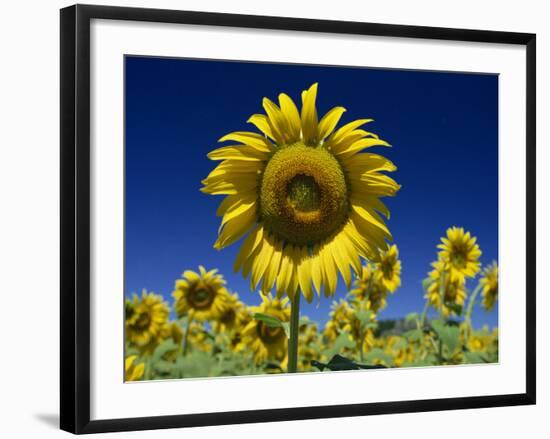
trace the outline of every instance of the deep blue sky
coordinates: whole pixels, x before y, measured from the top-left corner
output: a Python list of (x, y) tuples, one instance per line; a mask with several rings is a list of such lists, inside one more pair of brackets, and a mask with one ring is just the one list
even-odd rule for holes
[[(300, 92), (315, 82), (319, 83), (318, 110), (321, 115), (337, 104), (347, 108), (341, 123), (360, 118), (374, 118), (369, 128), (391, 143), (393, 148), (377, 148), (379, 152), (389, 157), (399, 168), (392, 176), (403, 186), (395, 198), (385, 200), (392, 214), (389, 224), (403, 264), (402, 287), (388, 299), (388, 305), (379, 318), (399, 317), (414, 311), (422, 312), (424, 302), (421, 283), (436, 256), (436, 244), (449, 226), (463, 226), (478, 237), (484, 265), (498, 258), (498, 78), (494, 75), (466, 74), (395, 70), (127, 57), (126, 62), (126, 251), (125, 295), (147, 289), (164, 295), (170, 303), (174, 280), (186, 269), (196, 269), (200, 263), (207, 268), (217, 267), (225, 275), (230, 289), (238, 292), (245, 303), (259, 304), (259, 294), (249, 291), (248, 280), (231, 270), (239, 243), (219, 252), (212, 248), (220, 222), (214, 213), (223, 197), (200, 193), (201, 181), (216, 166), (205, 155), (218, 146), (217, 140), (229, 131), (254, 130), (246, 121), (251, 114), (263, 112), (260, 101), (265, 95), (275, 101), (281, 91), (299, 101)], [(321, 322), (326, 321), (332, 300), (322, 299), (309, 305), (303, 301), (302, 313)], [(479, 307), (474, 314), (474, 325), (497, 325), (497, 310), (487, 313)], [(341, 278), (336, 298), (344, 297), (345, 287)]]

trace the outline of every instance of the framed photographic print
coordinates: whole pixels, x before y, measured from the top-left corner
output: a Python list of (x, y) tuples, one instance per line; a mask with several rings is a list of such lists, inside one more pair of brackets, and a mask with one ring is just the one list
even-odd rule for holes
[(535, 404), (535, 38), (533, 34), (163, 10), (76, 5), (61, 10), (61, 429), (84, 433), (484, 407)]

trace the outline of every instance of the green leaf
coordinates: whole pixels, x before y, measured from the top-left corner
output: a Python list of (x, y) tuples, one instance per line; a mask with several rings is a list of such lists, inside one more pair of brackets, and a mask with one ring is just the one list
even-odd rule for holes
[(393, 358), (382, 350), (378, 348), (376, 348), (369, 350), (369, 352), (364, 356), (364, 360), (368, 362), (369, 363), (373, 363), (377, 360), (379, 360), (383, 361), (386, 365), (390, 366), (393, 365)]
[(369, 310), (361, 310), (356, 313), (356, 318), (360, 321), (361, 325), (366, 325), (370, 323), (371, 323), (373, 312)]
[(415, 312), (414, 312), (407, 314), (407, 316), (405, 317), (405, 321), (408, 323), (412, 322), (416, 322), (419, 318), (419, 314)]
[(324, 363), (314, 360), (311, 361), (311, 365), (318, 368), (321, 371), (328, 369), (332, 371), (352, 370), (369, 369), (374, 369), (385, 368), (385, 366), (379, 365), (372, 365), (360, 364), (353, 361), (338, 354), (333, 356), (328, 363)]
[(455, 351), (459, 344), (459, 339), (460, 331), (457, 326), (452, 326), (446, 325), (440, 321), (431, 322), (432, 326), (438, 337), (442, 342), (448, 349), (450, 354), (451, 354)]
[(287, 337), (290, 338), (290, 326), (289, 322), (284, 322), (280, 320), (274, 316), (261, 313), (255, 313), (253, 318), (260, 321), (266, 325), (270, 327), (279, 327), (283, 329)]
[(472, 364), (484, 363), (488, 362), (486, 358), (482, 355), (480, 353), (476, 352), (465, 351), (464, 354), (465, 359), (467, 363)]
[(408, 341), (413, 342), (417, 342), (422, 340), (423, 336), (423, 331), (420, 329), (416, 329), (414, 330), (410, 330), (403, 333), (403, 335)]
[(341, 331), (331, 347), (326, 350), (325, 353), (329, 358), (335, 355), (340, 353), (344, 348), (352, 349), (356, 347), (355, 343), (351, 340), (349, 334), (345, 331)]

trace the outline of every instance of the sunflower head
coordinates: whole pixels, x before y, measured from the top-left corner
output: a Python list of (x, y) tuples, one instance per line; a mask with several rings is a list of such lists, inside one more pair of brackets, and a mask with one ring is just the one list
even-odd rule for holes
[(479, 257), (481, 256), (481, 251), (476, 241), (476, 237), (471, 236), (470, 232), (465, 232), (464, 228), (460, 227), (450, 227), (446, 233), (446, 237), (441, 238), (442, 244), (437, 245), (440, 250), (439, 254), (439, 259), (445, 262), (451, 279), (455, 280), (475, 277), (480, 269)]
[(182, 329), (180, 325), (176, 322), (172, 321), (165, 325), (161, 332), (163, 340), (164, 339), (172, 338), (175, 344), (181, 346), (184, 334)]
[(141, 296), (134, 294), (131, 299), (126, 299), (125, 308), (125, 324), (126, 338), (131, 345), (137, 348), (144, 353), (150, 354), (156, 346), (163, 338), (163, 330), (168, 320), (169, 312), (169, 308), (167, 304), (161, 296), (143, 290)]
[(363, 269), (361, 275), (357, 277), (350, 292), (354, 303), (356, 303), (375, 313), (386, 307), (386, 299), (389, 291), (386, 285), (383, 281), (379, 266), (374, 266), (371, 264), (367, 264)]
[(398, 250), (396, 245), (392, 245), (388, 250), (381, 253), (380, 260), (377, 266), (377, 275), (380, 281), (388, 291), (393, 293), (401, 284), (401, 262), (398, 258)]
[(494, 262), (488, 266), (484, 269), (483, 274), (479, 282), (482, 288), (482, 303), (483, 307), (487, 310), (491, 310), (496, 302), (498, 295), (498, 266), (496, 262)]
[[(429, 274), (429, 278), (430, 282), (427, 289), (426, 297), (432, 306), (436, 309), (442, 311), (445, 316), (457, 313), (457, 308), (463, 308), (466, 298), (466, 292), (464, 278), (457, 277), (453, 278), (447, 274), (446, 262), (439, 260), (431, 264), (433, 269)], [(443, 283), (443, 302), (441, 295), (441, 286)]]
[(137, 363), (137, 355), (130, 355), (125, 360), (125, 381), (137, 381), (143, 378), (145, 369), (145, 365), (143, 362)]
[(175, 289), (172, 294), (175, 301), (175, 311), (179, 317), (186, 316), (199, 321), (219, 319), (226, 307), (229, 295), (225, 287), (226, 283), (222, 275), (218, 274), (216, 269), (208, 271), (202, 266), (199, 266), (199, 273), (187, 269), (183, 274), (181, 279), (176, 280), (175, 285)]
[(335, 293), (339, 272), (349, 288), (353, 272), (358, 273), (361, 267), (360, 258), (376, 259), (379, 249), (385, 249), (391, 235), (382, 218), (390, 213), (379, 198), (394, 195), (399, 187), (396, 182), (381, 172), (396, 170), (395, 166), (382, 156), (363, 151), (374, 146), (390, 146), (375, 134), (361, 129), (370, 119), (357, 120), (335, 129), (345, 108), (334, 107), (319, 120), (316, 107), (317, 83), (302, 93), (301, 112), (287, 94), (279, 94), (279, 106), (267, 98), (263, 99), (264, 114), (253, 114), (249, 120), (260, 132), (233, 132), (219, 139), (235, 143), (212, 151), (208, 158), (222, 162), (203, 180), (202, 192), (226, 196), (216, 212), (222, 219), (215, 247), (221, 249), (248, 235), (243, 242), (235, 262), (235, 270), (250, 278), (251, 289), (256, 289), (261, 281), (261, 291), (268, 294), (275, 285), (278, 297), (286, 293), (291, 299), (299, 288), (309, 302), (315, 292), (329, 296)]
[[(281, 363), (282, 368), (286, 368), (287, 356), (287, 337), (284, 331), (281, 327), (270, 327), (260, 320), (252, 319), (243, 330), (242, 335), (242, 341), (245, 345), (249, 346), (254, 354), (254, 359), (257, 364), (270, 360), (275, 360)], [(262, 302), (260, 306), (251, 308), (252, 313), (261, 313), (275, 317), (284, 323), (290, 321), (290, 308), (288, 305), (288, 298), (280, 299), (267, 295), (262, 297)]]
[(244, 304), (240, 301), (237, 293), (230, 294), (228, 293), (224, 304), (218, 319), (214, 322), (213, 327), (216, 332), (231, 332), (240, 324), (239, 319), (242, 314)]

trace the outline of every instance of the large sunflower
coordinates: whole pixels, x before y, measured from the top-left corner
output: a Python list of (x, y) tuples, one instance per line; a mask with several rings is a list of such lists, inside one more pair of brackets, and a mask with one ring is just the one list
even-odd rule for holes
[[(282, 368), (285, 368), (288, 360), (287, 353), (287, 337), (283, 328), (279, 327), (268, 326), (262, 320), (252, 319), (243, 330), (242, 335), (242, 342), (246, 345), (250, 347), (254, 354), (255, 363), (259, 364), (269, 360), (275, 360), (280, 362)], [(264, 295), (260, 306), (251, 308), (252, 312), (265, 314), (275, 317), (283, 322), (289, 322), (290, 318), (290, 308), (288, 305), (288, 298), (282, 299), (274, 298), (270, 295)]]
[(480, 268), (479, 258), (481, 255), (481, 251), (476, 241), (476, 237), (471, 236), (470, 232), (465, 232), (464, 228), (460, 227), (452, 227), (447, 230), (446, 237), (441, 238), (442, 244), (437, 245), (440, 250), (439, 254), (439, 259), (445, 262), (446, 268), (452, 280), (461, 280), (474, 277), (479, 272)]
[(313, 84), (302, 96), (302, 107), (300, 112), (291, 98), (283, 93), (279, 95), (279, 106), (265, 97), (262, 104), (266, 114), (253, 114), (249, 120), (261, 133), (233, 132), (221, 138), (221, 142), (229, 141), (233, 143), (210, 152), (208, 158), (222, 162), (203, 181), (202, 192), (226, 196), (216, 212), (222, 219), (215, 248), (224, 248), (248, 234), (241, 247), (235, 262), (235, 271), (241, 269), (245, 277), (250, 276), (251, 290), (260, 286), (264, 293), (275, 287), (279, 297), (285, 293), (292, 299), (299, 288), (309, 302), (313, 297), (313, 285), (318, 294), (334, 295), (339, 271), (349, 288), (352, 277), (351, 267), (358, 274), (361, 268), (360, 258), (375, 260), (380, 249), (385, 249), (391, 235), (381, 216), (389, 217), (389, 211), (379, 198), (394, 195), (400, 186), (381, 171), (393, 171), (397, 168), (384, 157), (362, 150), (375, 146), (390, 146), (376, 135), (360, 128), (372, 119), (357, 120), (335, 129), (345, 109), (336, 106), (318, 121), (316, 105), (317, 84)]
[(179, 317), (188, 316), (193, 320), (203, 321), (206, 320), (215, 320), (219, 318), (227, 307), (227, 302), (229, 295), (225, 287), (226, 283), (222, 275), (217, 274), (217, 269), (207, 271), (203, 266), (199, 266), (199, 273), (187, 269), (183, 274), (181, 279), (176, 280), (175, 285), (175, 289), (172, 294), (175, 301), (174, 309)]
[(141, 297), (135, 294), (131, 299), (126, 299), (125, 308), (125, 323), (126, 339), (131, 345), (136, 347), (144, 353), (150, 354), (164, 337), (164, 330), (168, 320), (169, 312), (168, 304), (163, 300), (162, 296), (143, 290)]
[(491, 310), (496, 302), (498, 294), (498, 266), (496, 262), (493, 262), (492, 264), (486, 267), (480, 280), (480, 284), (482, 289), (482, 303), (483, 307), (487, 310)]

